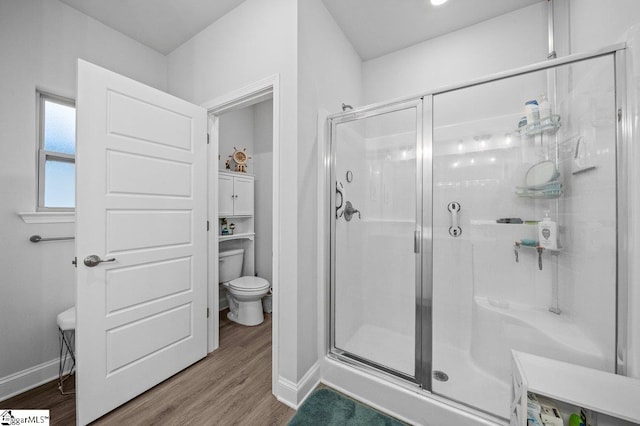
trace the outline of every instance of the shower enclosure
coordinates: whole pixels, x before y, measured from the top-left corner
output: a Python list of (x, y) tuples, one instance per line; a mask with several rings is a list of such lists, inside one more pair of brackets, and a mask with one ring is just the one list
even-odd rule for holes
[[(571, 56), (403, 101), (369, 107), (330, 117), (330, 325), (329, 356), (413, 387), (418, 387), (499, 417), (509, 417), (511, 349), (614, 372), (623, 370), (624, 325), (625, 263), (622, 253), (626, 231), (624, 116), (624, 49), (612, 48), (593, 55)], [(539, 111), (525, 115), (525, 101), (541, 99)], [(555, 223), (555, 230), (541, 232), (544, 218)], [(548, 98), (550, 110), (541, 101)]]

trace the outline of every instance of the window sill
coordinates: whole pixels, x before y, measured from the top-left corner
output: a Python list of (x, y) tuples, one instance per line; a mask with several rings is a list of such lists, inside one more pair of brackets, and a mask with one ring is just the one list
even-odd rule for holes
[(18, 214), (22, 219), (25, 223), (32, 224), (61, 223), (75, 223), (75, 212), (19, 212)]

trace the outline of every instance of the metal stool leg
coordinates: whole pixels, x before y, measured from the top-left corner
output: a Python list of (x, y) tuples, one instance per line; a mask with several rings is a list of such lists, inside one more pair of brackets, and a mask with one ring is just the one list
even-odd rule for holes
[[(74, 394), (76, 391), (69, 392), (65, 392), (64, 387), (64, 382), (74, 373), (76, 361), (75, 362), (74, 346), (75, 330), (68, 330), (64, 331), (59, 328), (60, 338), (60, 350), (59, 373), (59, 380), (58, 384), (59, 390), (63, 395)], [(70, 368), (69, 373), (65, 375), (64, 372), (67, 367), (67, 361), (70, 357)]]

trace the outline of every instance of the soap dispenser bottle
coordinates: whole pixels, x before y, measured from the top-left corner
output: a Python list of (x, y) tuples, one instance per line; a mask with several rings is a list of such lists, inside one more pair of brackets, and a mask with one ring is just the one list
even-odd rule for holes
[(539, 241), (540, 246), (546, 249), (555, 250), (558, 248), (557, 241), (557, 226), (556, 222), (552, 221), (550, 217), (550, 210), (545, 210), (545, 216), (542, 221), (540, 221), (538, 225)]

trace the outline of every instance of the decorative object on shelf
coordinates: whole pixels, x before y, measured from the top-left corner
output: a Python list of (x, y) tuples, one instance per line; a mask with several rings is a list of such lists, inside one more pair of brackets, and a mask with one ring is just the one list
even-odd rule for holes
[(235, 228), (235, 224), (234, 223), (230, 223), (228, 227), (229, 229), (229, 235), (233, 235), (234, 233)]
[(228, 157), (230, 157), (233, 159), (236, 164), (235, 167), (235, 171), (238, 172), (246, 173), (246, 166), (247, 160), (253, 158), (246, 155), (246, 147), (241, 151), (234, 147), (234, 153)]
[(225, 168), (226, 170), (230, 170), (231, 166), (230, 168), (230, 164), (231, 160), (226, 160), (225, 163)]
[(220, 235), (229, 235), (229, 229), (226, 218), (220, 218)]

